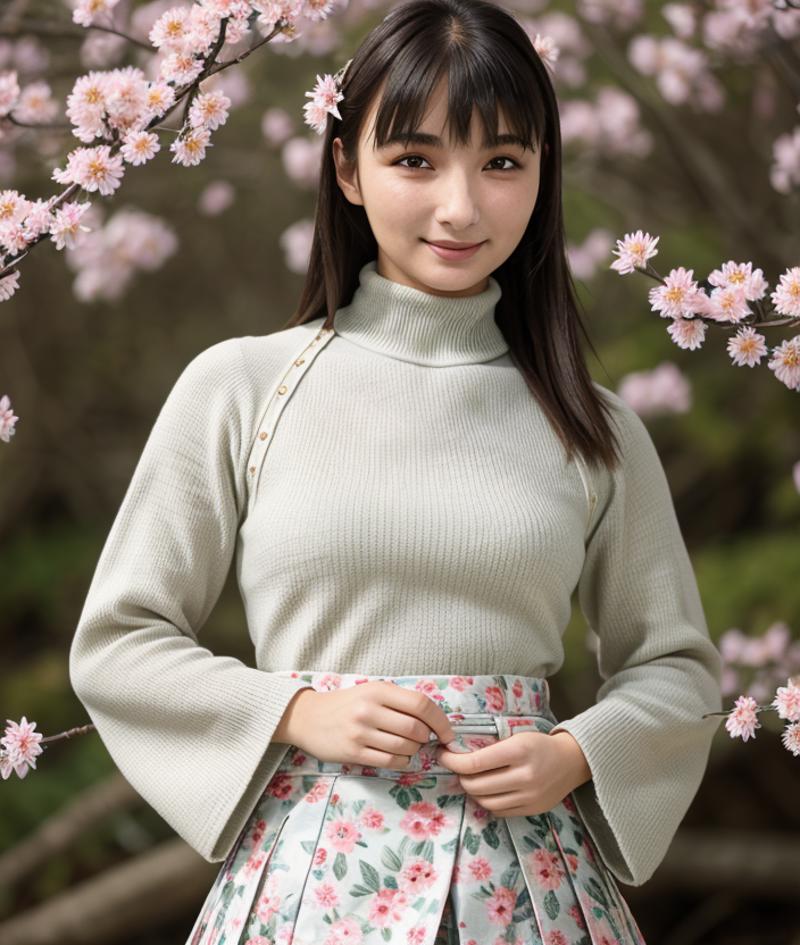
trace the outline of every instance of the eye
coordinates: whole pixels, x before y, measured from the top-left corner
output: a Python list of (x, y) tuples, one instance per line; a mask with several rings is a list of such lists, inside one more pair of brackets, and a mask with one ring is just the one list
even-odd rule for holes
[[(409, 169), (415, 170), (423, 168), (416, 166), (405, 165), (401, 162), (412, 160), (420, 160), (424, 161), (427, 160), (420, 155), (408, 155), (393, 162), (392, 166), (403, 166)], [(492, 169), (496, 170), (507, 171), (521, 168), (521, 165), (514, 159), (507, 156), (499, 156), (494, 158), (489, 161), (510, 161), (514, 166), (511, 168), (506, 168), (496, 167)]]

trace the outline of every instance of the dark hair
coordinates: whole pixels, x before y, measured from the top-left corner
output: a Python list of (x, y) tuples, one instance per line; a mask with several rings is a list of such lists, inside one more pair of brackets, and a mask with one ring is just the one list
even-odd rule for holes
[(342, 120), (327, 118), (313, 237), (304, 288), (296, 311), (285, 327), (291, 327), (325, 316), (324, 327), (332, 328), (335, 310), (351, 302), (362, 265), (377, 257), (377, 245), (363, 206), (349, 203), (337, 181), (331, 141), (340, 136), (346, 161), (355, 162), (362, 125), (378, 88), (385, 83), (376, 118), (375, 141), (381, 147), (391, 134), (417, 130), (430, 95), (443, 75), (449, 74), (449, 131), (461, 143), (468, 142), (473, 109), (477, 106), (485, 131), (493, 140), (498, 130), (498, 103), (513, 132), (542, 146), (539, 195), (525, 233), (510, 257), (492, 273), (503, 289), (494, 317), (509, 345), (509, 354), (564, 445), (568, 461), (576, 448), (587, 463), (616, 467), (619, 457), (618, 442), (608, 421), (607, 400), (591, 378), (578, 340), (578, 327), (595, 353), (580, 316), (579, 305), (566, 256), (561, 187), (561, 141), (557, 100), (545, 66), (525, 31), (511, 15), (487, 0), (411, 0), (395, 7), (364, 39), (346, 71), (339, 108)]

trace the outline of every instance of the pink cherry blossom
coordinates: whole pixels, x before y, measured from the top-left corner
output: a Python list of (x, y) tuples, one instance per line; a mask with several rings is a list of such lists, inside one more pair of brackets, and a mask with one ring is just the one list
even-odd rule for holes
[(744, 292), (744, 297), (748, 300), (758, 300), (764, 297), (769, 283), (764, 279), (762, 269), (752, 270), (752, 262), (739, 263), (729, 260), (720, 267), (712, 271), (708, 276), (708, 280), (711, 285), (719, 287), (732, 286), (741, 286)]
[(123, 142), (119, 152), (126, 161), (133, 165), (141, 165), (153, 158), (160, 149), (160, 145), (158, 137), (155, 133), (142, 130), (133, 130), (124, 135)]
[(725, 727), (732, 737), (741, 737), (745, 742), (750, 738), (755, 736), (755, 730), (762, 726), (757, 717), (757, 704), (755, 699), (750, 696), (740, 695), (735, 702), (735, 708), (726, 716)]
[[(5, 755), (0, 758), (0, 773), (5, 781), (10, 775), (14, 769), (20, 778), (24, 778), (30, 769), (36, 769), (35, 759), (43, 750), (39, 743), (43, 737), (41, 733), (35, 732), (36, 722), (29, 722), (24, 715), (19, 724), (8, 718), (4, 736), (0, 739), (0, 743), (5, 751)], [(2, 409), (4, 397), (0, 401), (0, 409)]]
[(672, 320), (667, 327), (667, 332), (675, 344), (682, 348), (691, 350), (701, 347), (706, 337), (707, 325), (699, 318), (686, 318), (680, 317)]
[(196, 97), (190, 108), (189, 119), (191, 127), (202, 127), (214, 130), (226, 122), (231, 101), (222, 91), (216, 90), (208, 93), (203, 93)]
[(779, 717), (794, 722), (800, 721), (800, 685), (795, 685), (790, 681), (786, 687), (778, 687), (775, 698), (772, 704), (776, 709)]
[(51, 237), (57, 249), (63, 249), (65, 245), (72, 249), (78, 245), (79, 234), (83, 232), (89, 233), (91, 229), (80, 224), (81, 219), (90, 206), (89, 202), (78, 203), (73, 201), (62, 205), (56, 210), (50, 225), (50, 231)]
[(175, 154), (171, 162), (187, 166), (196, 166), (205, 156), (206, 148), (215, 146), (209, 142), (210, 132), (207, 128), (198, 127), (177, 138), (168, 148)]
[(19, 98), (20, 92), (16, 71), (12, 70), (4, 73), (0, 73), (0, 116), (8, 115), (14, 109)]
[(786, 727), (782, 734), (782, 741), (786, 749), (790, 751), (795, 756), (800, 756), (800, 722), (796, 722)]
[(728, 340), (727, 349), (733, 363), (739, 366), (747, 366), (752, 367), (760, 363), (761, 359), (768, 354), (766, 338), (751, 326), (746, 326), (739, 329), (737, 333)]
[(17, 290), (19, 285), (20, 271), (16, 271), (0, 278), (0, 301), (7, 301)]
[(649, 298), (652, 310), (661, 312), (661, 316), (670, 318), (685, 317), (693, 314), (697, 311), (696, 302), (700, 290), (696, 282), (693, 278), (693, 270), (681, 266), (671, 270), (664, 280), (663, 284), (651, 289), (649, 293)]
[(786, 340), (772, 350), (772, 359), (766, 364), (788, 388), (796, 390), (800, 389), (800, 334)]
[(622, 274), (632, 273), (637, 268), (645, 268), (647, 259), (657, 255), (656, 245), (660, 237), (653, 237), (639, 230), (632, 234), (626, 234), (623, 240), (617, 240), (617, 249), (612, 251), (620, 257), (609, 266)]
[(344, 99), (344, 93), (338, 88), (334, 74), (327, 74), (322, 77), (317, 73), (316, 83), (313, 89), (304, 93), (306, 97), (311, 97), (312, 101), (304, 105), (305, 121), (319, 134), (324, 134), (328, 113), (341, 120), (341, 115), (338, 109), (338, 102)]
[[(11, 437), (15, 432), (15, 425), (19, 418), (14, 415), (8, 395), (3, 395), (0, 399), (0, 441), (9, 442)], [(0, 280), (0, 289), (2, 286), (2, 280)], [(13, 275), (19, 276), (18, 272)]]
[(713, 289), (708, 297), (709, 302), (704, 313), (710, 318), (719, 322), (732, 323), (737, 323), (753, 312), (747, 303), (744, 285), (726, 284)]
[(795, 318), (800, 317), (800, 266), (796, 266), (786, 270), (781, 276), (777, 288), (771, 295), (772, 302), (776, 310), (781, 314)]

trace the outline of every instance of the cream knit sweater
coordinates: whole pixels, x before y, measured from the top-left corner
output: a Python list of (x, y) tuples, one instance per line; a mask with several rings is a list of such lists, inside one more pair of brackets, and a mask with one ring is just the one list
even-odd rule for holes
[[(719, 651), (710, 641), (698, 589), (660, 460), (643, 421), (617, 395), (597, 384), (615, 407), (625, 461), (615, 475), (565, 461), (563, 449), (514, 365), (493, 314), (502, 290), (494, 278), (483, 293), (459, 299), (435, 296), (382, 278), (373, 261), (364, 266), (351, 304), (336, 311), (333, 331), (283, 404), (279, 422), (269, 420), (289, 363), (319, 332), (323, 319), (266, 335), (229, 338), (200, 352), (182, 371), (157, 417), (99, 558), (69, 654), (70, 681), (119, 769), (148, 803), (207, 861), (223, 861), (288, 747), (270, 739), (292, 695), (308, 683), (273, 672), (283, 669), (394, 675), (507, 673), (552, 677), (562, 665), (573, 592), (598, 641), (598, 668), (603, 679), (595, 704), (557, 726), (577, 738), (593, 774), (575, 793), (578, 808), (609, 867), (621, 882), (640, 886), (656, 869), (701, 782), (719, 718), (700, 720), (703, 712), (721, 710)], [(197, 641), (234, 561), (257, 668), (209, 651)]]

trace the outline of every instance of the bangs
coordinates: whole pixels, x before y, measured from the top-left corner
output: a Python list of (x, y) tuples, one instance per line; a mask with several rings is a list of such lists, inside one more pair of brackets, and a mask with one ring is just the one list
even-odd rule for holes
[[(432, 93), (445, 76), (448, 80), (448, 111), (447, 130), (451, 146), (469, 144), (472, 113), (476, 108), (483, 133), (482, 148), (489, 149), (514, 142), (525, 149), (535, 150), (546, 134), (546, 114), (544, 104), (535, 92), (538, 87), (536, 78), (523, 56), (506, 66), (498, 55), (490, 62), (469, 54), (465, 48), (454, 46), (449, 59), (405, 49), (397, 58), (387, 73), (376, 116), (374, 147), (382, 147), (395, 142), (425, 144), (437, 143), (418, 132)], [(501, 113), (507, 124), (509, 133), (498, 135)], [(517, 77), (530, 73), (529, 80), (523, 87)]]

